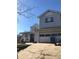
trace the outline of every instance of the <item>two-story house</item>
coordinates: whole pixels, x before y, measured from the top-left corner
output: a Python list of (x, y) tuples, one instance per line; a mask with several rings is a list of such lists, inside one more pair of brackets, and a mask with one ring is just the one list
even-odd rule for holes
[(53, 38), (60, 40), (61, 38), (61, 13), (57, 11), (49, 10), (47, 10), (47, 11), (43, 13), (43, 14), (39, 16), (39, 29), (35, 32), (34, 36), (35, 34), (35, 41), (38, 42), (51, 42), (51, 40), (52, 42), (51, 37), (55, 37)]

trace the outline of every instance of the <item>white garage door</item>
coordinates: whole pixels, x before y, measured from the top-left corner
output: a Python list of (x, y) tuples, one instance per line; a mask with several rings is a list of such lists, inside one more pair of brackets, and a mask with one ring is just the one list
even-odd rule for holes
[(50, 42), (50, 37), (40, 37), (40, 42)]

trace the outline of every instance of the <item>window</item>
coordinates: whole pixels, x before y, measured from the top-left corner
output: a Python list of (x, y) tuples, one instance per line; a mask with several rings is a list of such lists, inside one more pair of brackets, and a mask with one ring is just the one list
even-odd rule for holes
[(53, 17), (47, 17), (49, 18), (45, 18), (45, 21), (46, 23), (50, 22), (54, 22), (54, 21)]
[(57, 34), (52, 34), (52, 36), (57, 36)]
[(46, 34), (45, 36), (52, 36), (50, 34)]
[(49, 17), (51, 18), (51, 22), (53, 22), (53, 20), (54, 22), (53, 17)]
[(43, 37), (44, 35), (45, 34), (40, 34), (40, 37)]
[(48, 22), (48, 18), (45, 18), (45, 22), (47, 23)]
[(44, 37), (51, 36), (51, 34), (40, 34), (40, 37)]

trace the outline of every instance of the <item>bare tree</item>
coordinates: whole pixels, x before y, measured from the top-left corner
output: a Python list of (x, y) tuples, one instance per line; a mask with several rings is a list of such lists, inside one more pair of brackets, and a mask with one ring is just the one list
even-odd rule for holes
[[(37, 7), (32, 7), (25, 4), (24, 4), (24, 0), (17, 0), (17, 14), (25, 17), (25, 18), (30, 18), (31, 16), (35, 16), (33, 13), (31, 13), (32, 10)], [(28, 16), (28, 13), (30, 16)], [(28, 3), (26, 2), (26, 3)], [(27, 1), (27, 0), (26, 0)]]

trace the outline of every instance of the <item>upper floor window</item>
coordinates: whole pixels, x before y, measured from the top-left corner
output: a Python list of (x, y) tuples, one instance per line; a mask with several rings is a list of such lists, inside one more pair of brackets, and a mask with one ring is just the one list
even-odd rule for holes
[(50, 17), (52, 23), (54, 20), (54, 18), (52, 17)]
[(54, 22), (54, 21), (53, 17), (47, 17), (49, 18), (45, 18), (45, 21), (46, 23), (50, 22)]

